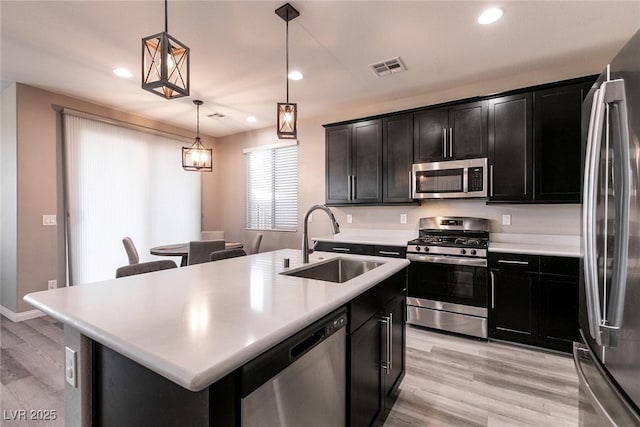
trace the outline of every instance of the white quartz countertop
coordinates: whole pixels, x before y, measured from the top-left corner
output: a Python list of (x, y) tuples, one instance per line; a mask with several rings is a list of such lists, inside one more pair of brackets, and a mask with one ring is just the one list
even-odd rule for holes
[(580, 236), (567, 235), (521, 234), (499, 233), (491, 233), (489, 244), (489, 252), (515, 253), (554, 256), (577, 257), (581, 257)]
[(312, 240), (325, 242), (346, 243), (377, 245), (400, 246), (406, 246), (408, 241), (417, 238), (418, 234), (418, 230), (390, 230), (368, 229), (343, 229), (340, 233), (333, 235), (329, 235), (317, 237), (312, 237)]
[(409, 262), (404, 259), (349, 255), (319, 252), (310, 255), (310, 263), (337, 257), (368, 259), (385, 262), (381, 266), (341, 284), (281, 275), (285, 257), (290, 259), (290, 270), (300, 266), (301, 254), (299, 250), (287, 249), (100, 282), (27, 294), (24, 299), (35, 307), (92, 339), (114, 350), (189, 390), (198, 392), (301, 329), (343, 305), (369, 288), (404, 268)]

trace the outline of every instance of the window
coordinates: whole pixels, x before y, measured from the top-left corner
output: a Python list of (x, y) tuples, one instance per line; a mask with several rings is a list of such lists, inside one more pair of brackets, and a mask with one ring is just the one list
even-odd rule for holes
[(247, 185), (246, 218), (246, 229), (266, 230), (296, 231), (297, 221), (297, 146), (297, 142), (293, 142), (252, 149), (244, 150), (246, 158), (246, 181)]
[(201, 208), (200, 190), (201, 180), (199, 173), (185, 172), (181, 166), (181, 147), (184, 142), (165, 134), (152, 133), (92, 118), (76, 116), (65, 112), (63, 125), (66, 167), (66, 196), (67, 202), (69, 283), (74, 285), (114, 278), (116, 269), (129, 263), (121, 239), (129, 235), (136, 246), (141, 261), (159, 260), (148, 252), (152, 246), (195, 240), (199, 237)]

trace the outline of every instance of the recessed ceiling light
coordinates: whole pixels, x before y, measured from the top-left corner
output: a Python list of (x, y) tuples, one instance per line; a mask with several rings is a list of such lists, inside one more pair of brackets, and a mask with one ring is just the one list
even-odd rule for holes
[(503, 15), (504, 11), (502, 9), (493, 7), (495, 8), (490, 8), (483, 11), (481, 15), (478, 17), (477, 22), (484, 25), (490, 24), (495, 22), (500, 19)]
[(288, 78), (291, 80), (300, 80), (303, 78), (303, 74), (299, 71), (295, 70), (293, 71), (292, 71), (288, 74)]
[(120, 67), (113, 69), (113, 73), (119, 77), (124, 78), (131, 78), (133, 75), (128, 69)]
[(256, 117), (252, 116), (250, 116), (246, 118), (247, 122), (254, 123), (257, 121)]

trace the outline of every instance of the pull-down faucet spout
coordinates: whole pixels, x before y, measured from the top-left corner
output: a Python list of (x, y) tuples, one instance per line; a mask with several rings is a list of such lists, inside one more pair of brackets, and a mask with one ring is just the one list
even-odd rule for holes
[(339, 225), (336, 220), (332, 212), (329, 208), (324, 205), (315, 205), (309, 208), (304, 217), (303, 223), (302, 246), (302, 263), (309, 263), (309, 253), (313, 251), (309, 249), (308, 238), (308, 218), (311, 213), (315, 210), (321, 210), (325, 212), (329, 217), (331, 222), (332, 230), (333, 234), (337, 234), (340, 232)]

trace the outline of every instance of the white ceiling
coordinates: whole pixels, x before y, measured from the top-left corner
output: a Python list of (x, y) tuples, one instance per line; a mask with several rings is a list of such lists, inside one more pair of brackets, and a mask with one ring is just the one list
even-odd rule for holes
[[(371, 104), (522, 73), (582, 60), (588, 54), (610, 58), (640, 26), (640, 1), (306, 1), (290, 1), (302, 14), (289, 24), (290, 68), (304, 72), (304, 80), (290, 82), (290, 101), (298, 103), (300, 118), (324, 115), (330, 110)], [(273, 12), (286, 1), (169, 1), (169, 33), (191, 48), (191, 97), (167, 100), (140, 89), (141, 38), (164, 30), (164, 2), (160, 0), (136, 1), (1, 1), (1, 76), (3, 81), (15, 81), (167, 122), (189, 129), (195, 129), (195, 110), (192, 99), (202, 99), (201, 132), (217, 137), (274, 125), (276, 104), (285, 100), (285, 22)], [(409, 71), (382, 78), (376, 76), (368, 65), (398, 56), (403, 60)], [(489, 5), (499, 5), (506, 11), (502, 20), (488, 27), (475, 23), (479, 13)], [(120, 65), (132, 70), (135, 76), (127, 81), (114, 76), (111, 70)], [(206, 117), (214, 112), (226, 115), (225, 119)], [(258, 119), (253, 125), (245, 120), (251, 114)]]

